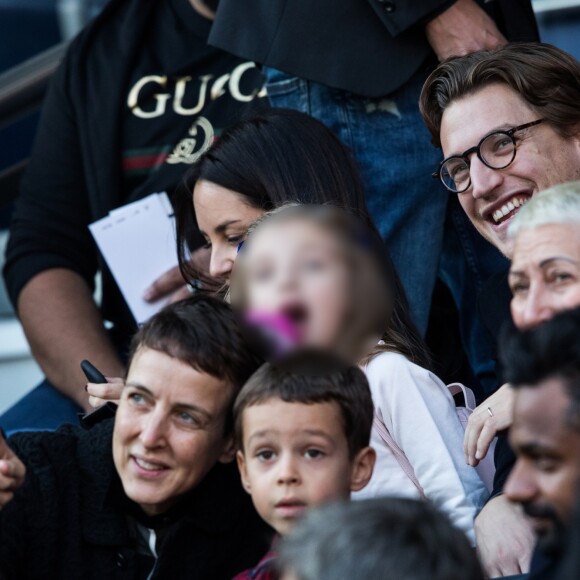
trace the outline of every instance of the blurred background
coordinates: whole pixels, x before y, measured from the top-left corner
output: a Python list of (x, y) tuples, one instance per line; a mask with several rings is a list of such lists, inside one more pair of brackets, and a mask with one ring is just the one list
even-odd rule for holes
[[(38, 120), (38, 113), (47, 82), (57, 65), (68, 43), (102, 8), (107, 0), (0, 0), (0, 268), (3, 263), (3, 258), (12, 204), (18, 193), (18, 182), (29, 156)], [(0, 280), (0, 414), (40, 381), (42, 374), (32, 358), (20, 326), (6, 295), (3, 280)], [(580, 59), (580, 0), (533, 0), (542, 40), (560, 47)]]

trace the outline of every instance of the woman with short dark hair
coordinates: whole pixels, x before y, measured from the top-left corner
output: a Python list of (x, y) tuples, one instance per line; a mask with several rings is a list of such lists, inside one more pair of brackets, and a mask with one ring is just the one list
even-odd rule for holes
[(240, 327), (228, 305), (214, 298), (194, 297), (165, 308), (142, 327), (134, 339), (131, 359), (115, 419), (105, 419), (87, 430), (67, 425), (54, 432), (18, 433), (8, 440), (13, 451), (27, 467), (24, 482), (0, 512), (0, 576), (4, 578), (58, 578), (75, 579), (152, 578), (226, 580), (260, 558), (269, 545), (269, 530), (259, 519), (242, 487), (234, 464), (231, 413), (234, 398), (246, 379), (259, 367), (261, 360), (245, 345)]

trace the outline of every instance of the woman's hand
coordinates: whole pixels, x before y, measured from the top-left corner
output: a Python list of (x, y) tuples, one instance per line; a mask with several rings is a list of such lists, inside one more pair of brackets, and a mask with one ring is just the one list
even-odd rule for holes
[[(152, 283), (144, 292), (143, 297), (147, 302), (154, 302), (161, 299), (166, 299), (166, 303), (172, 303), (186, 298), (191, 294), (180, 271), (179, 267), (175, 266), (163, 274)], [(206, 248), (201, 248), (192, 253), (191, 262), (191, 266), (198, 274), (198, 278), (205, 280), (209, 279), (209, 263), (211, 255), (211, 251)]]
[(124, 380), (118, 377), (112, 378), (107, 377), (107, 383), (87, 383), (86, 389), (89, 396), (89, 403), (93, 408), (97, 408), (110, 401), (110, 402), (117, 403), (121, 397), (122, 392), (124, 385)]
[(153, 302), (165, 298), (167, 303), (175, 302), (183, 299), (189, 296), (189, 292), (179, 268), (175, 266), (163, 274), (152, 283), (145, 291), (143, 297), (148, 302)]
[(14, 493), (23, 483), (25, 478), (26, 470), (24, 465), (8, 445), (2, 434), (0, 432), (0, 510), (9, 502), (13, 499)]
[(464, 437), (464, 451), (467, 463), (474, 467), (485, 457), (493, 440), (497, 433), (510, 427), (513, 419), (514, 392), (509, 384), (505, 384), (476, 408), (469, 418)]

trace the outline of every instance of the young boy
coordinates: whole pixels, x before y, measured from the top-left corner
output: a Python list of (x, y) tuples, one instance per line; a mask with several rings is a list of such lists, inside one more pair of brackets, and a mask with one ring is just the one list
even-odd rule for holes
[[(243, 484), (260, 516), (282, 536), (287, 534), (307, 509), (333, 501), (348, 500), (351, 492), (362, 489), (371, 477), (375, 460), (375, 451), (369, 445), (374, 410), (368, 383), (362, 371), (356, 367), (346, 367), (329, 354), (301, 350), (274, 364), (265, 364), (249, 379), (238, 396), (234, 408), (234, 430), (238, 446), (237, 459)], [(270, 551), (255, 569), (240, 573), (235, 579), (267, 580), (275, 578), (274, 563), (275, 554)]]

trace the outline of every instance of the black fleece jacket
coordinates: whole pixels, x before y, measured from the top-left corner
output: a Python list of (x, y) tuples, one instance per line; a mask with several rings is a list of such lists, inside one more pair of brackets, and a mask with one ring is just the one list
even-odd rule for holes
[[(25, 482), (12, 501), (0, 512), (0, 577), (6, 580), (59, 579), (73, 580), (137, 578), (137, 544), (128, 515), (136, 511), (124, 494), (112, 458), (112, 441), (113, 419), (108, 419), (88, 430), (67, 425), (55, 432), (20, 433), (10, 438), (9, 444), (28, 467)], [(201, 484), (173, 509), (174, 516), (164, 530), (163, 539), (158, 547), (159, 558), (152, 578), (225, 580), (258, 561), (268, 548), (271, 537), (269, 528), (260, 520), (242, 486), (235, 466), (218, 464), (204, 479)]]

